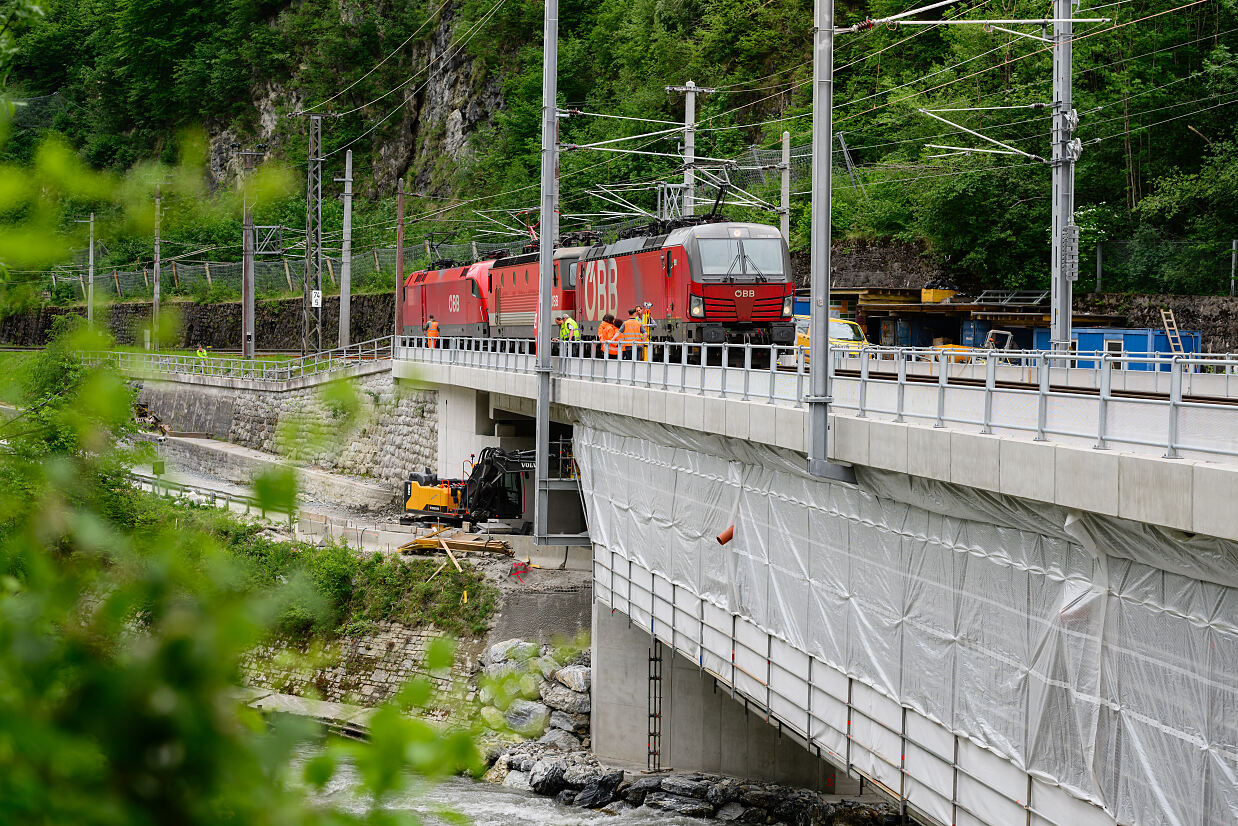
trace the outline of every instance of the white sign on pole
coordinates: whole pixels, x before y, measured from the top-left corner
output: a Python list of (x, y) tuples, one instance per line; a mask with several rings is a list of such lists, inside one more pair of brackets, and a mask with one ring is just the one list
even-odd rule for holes
[(322, 290), (311, 290), (311, 308), (322, 308)]

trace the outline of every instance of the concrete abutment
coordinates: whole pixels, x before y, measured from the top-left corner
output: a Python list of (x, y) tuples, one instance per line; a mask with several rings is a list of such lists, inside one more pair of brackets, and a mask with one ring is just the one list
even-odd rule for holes
[[(661, 766), (679, 771), (699, 771), (791, 785), (834, 794), (858, 794), (860, 785), (769, 723), (761, 709), (747, 705), (698, 666), (664, 646), (662, 651)], [(593, 751), (601, 761), (633, 766), (646, 766), (648, 750), (649, 695), (649, 660), (653, 639), (648, 631), (633, 625), (627, 617), (594, 602), (592, 633), (595, 701), (592, 708)]]

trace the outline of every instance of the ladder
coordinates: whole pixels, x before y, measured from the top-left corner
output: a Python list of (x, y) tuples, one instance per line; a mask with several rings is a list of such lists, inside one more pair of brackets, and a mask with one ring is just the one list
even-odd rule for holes
[(1172, 308), (1161, 308), (1162, 321), (1172, 353), (1182, 354), (1184, 351), (1179, 330)]
[(649, 721), (647, 770), (654, 772), (661, 771), (662, 741), (662, 719), (663, 671), (662, 643), (655, 638), (649, 652), (648, 717)]

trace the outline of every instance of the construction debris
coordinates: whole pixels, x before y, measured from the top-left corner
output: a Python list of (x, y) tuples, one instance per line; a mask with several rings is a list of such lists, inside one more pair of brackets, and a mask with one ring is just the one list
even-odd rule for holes
[(432, 532), (421, 536), (399, 547), (401, 553), (423, 553), (430, 554), (445, 550), (452, 563), (456, 562), (454, 554), (473, 552), (479, 552), (512, 556), (513, 552), (510, 545), (505, 541), (489, 535), (472, 533), (459, 530), (449, 534), (445, 533), (451, 528), (440, 528)]

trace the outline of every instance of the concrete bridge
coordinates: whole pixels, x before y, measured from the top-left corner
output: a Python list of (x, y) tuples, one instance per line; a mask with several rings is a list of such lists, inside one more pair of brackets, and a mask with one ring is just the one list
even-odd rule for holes
[[(855, 467), (856, 484), (824, 481), (805, 474), (807, 375), (798, 356), (784, 369), (764, 348), (730, 348), (688, 365), (695, 353), (671, 344), (636, 362), (562, 355), (554, 367), (552, 417), (572, 430), (593, 547), (595, 676), (594, 747), (601, 757), (781, 779), (845, 791), (858, 779), (893, 797), (912, 818), (931, 824), (1225, 824), (1238, 822), (1238, 418), (1237, 365), (1218, 359), (1004, 354), (965, 364), (915, 349), (833, 355), (832, 459)], [(496, 419), (533, 414), (534, 362), (524, 343), (399, 340), (393, 350), (394, 376), (440, 390), (440, 462), (447, 471), (496, 433)], [(714, 537), (734, 522), (735, 539), (723, 547)]]

